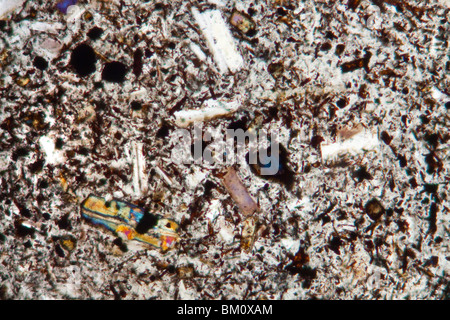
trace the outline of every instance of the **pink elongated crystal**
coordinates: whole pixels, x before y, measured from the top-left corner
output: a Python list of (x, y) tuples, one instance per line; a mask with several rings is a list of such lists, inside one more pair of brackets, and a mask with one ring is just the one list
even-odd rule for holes
[(229, 167), (227, 173), (223, 176), (222, 180), (225, 187), (239, 208), (242, 214), (246, 216), (249, 216), (259, 209), (258, 205), (249, 193), (237, 174), (235, 168)]

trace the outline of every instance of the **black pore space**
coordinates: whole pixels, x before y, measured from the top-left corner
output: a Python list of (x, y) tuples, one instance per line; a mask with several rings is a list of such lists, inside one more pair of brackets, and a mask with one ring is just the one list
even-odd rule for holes
[(247, 129), (247, 124), (249, 120), (247, 116), (243, 116), (243, 117), (237, 120), (233, 121), (228, 125), (228, 129), (237, 130), (237, 129), (241, 129), (244, 131), (248, 130)]
[(164, 138), (168, 136), (171, 128), (170, 127), (167, 123), (163, 123), (161, 127), (160, 127), (156, 133), (156, 137), (159, 138)]
[(427, 134), (424, 138), (424, 139), (432, 148), (436, 149), (438, 147), (439, 143), (439, 135), (435, 133), (431, 134)]
[(321, 137), (322, 136), (316, 135), (312, 137), (310, 142), (310, 146), (314, 148), (315, 149), (317, 149), (323, 141), (326, 141)]
[(56, 244), (55, 247), (55, 252), (59, 257), (64, 258), (65, 256), (65, 254), (63, 250), (59, 244)]
[(116, 238), (113, 242), (113, 244), (119, 247), (119, 248), (122, 252), (126, 252), (128, 251), (128, 247), (127, 246), (123, 241), (121, 238)]
[(344, 245), (343, 244), (343, 240), (342, 242), (341, 238), (335, 236), (329, 241), (328, 248), (338, 255), (340, 255), (340, 246)]
[(70, 230), (72, 229), (70, 221), (69, 216), (70, 215), (66, 214), (57, 222), (59, 228), (62, 229), (66, 230)]
[(141, 49), (138, 49), (134, 52), (133, 57), (133, 75), (134, 73), (136, 77), (138, 77), (142, 74), (143, 64), (142, 57), (143, 59), (143, 53)]
[(434, 234), (436, 232), (437, 228), (437, 216), (438, 208), (436, 203), (434, 201), (430, 206), (428, 219), (429, 221), (429, 226), (428, 233)]
[(347, 99), (343, 98), (339, 99), (336, 103), (336, 105), (339, 106), (337, 107), (341, 109), (347, 106)]
[(97, 27), (93, 27), (87, 34), (90, 39), (95, 40), (99, 39), (103, 33), (105, 31), (101, 28)]
[(81, 77), (84, 77), (95, 72), (96, 70), (95, 66), (96, 60), (96, 56), (94, 51), (89, 45), (85, 44), (80, 44), (73, 50), (71, 55), (70, 64), (74, 69), (77, 74)]
[(28, 169), (29, 167), (30, 172), (34, 174), (40, 172), (42, 170), (45, 163), (45, 160), (41, 159), (42, 160), (38, 160), (30, 165), (29, 165)]
[(218, 186), (215, 183), (210, 180), (207, 180), (204, 184), (204, 197), (205, 199), (209, 198), (212, 194), (212, 190), (216, 188)]
[(398, 154), (397, 159), (399, 160), (399, 164), (401, 168), (403, 168), (407, 166), (407, 160), (405, 156), (400, 154)]
[(31, 211), (29, 209), (22, 207), (19, 210), (21, 215), (27, 218), (30, 218), (31, 216)]
[(137, 111), (141, 110), (142, 109), (142, 105), (141, 103), (137, 101), (132, 101), (130, 105), (132, 110)]
[(353, 173), (353, 178), (358, 180), (358, 182), (361, 182), (365, 180), (371, 180), (372, 178), (372, 176), (367, 171), (366, 167), (364, 166), (362, 166), (354, 172)]
[(156, 217), (156, 216), (146, 212), (143, 217), (139, 222), (137, 226), (136, 225), (136, 230), (139, 234), (143, 234), (156, 225), (158, 221), (158, 217)]
[(36, 56), (33, 61), (33, 63), (34, 67), (35, 67), (43, 71), (43, 70), (47, 69), (48, 65), (48, 62), (43, 58), (39, 56)]
[(27, 148), (23, 147), (19, 147), (19, 148), (15, 150), (12, 154), (12, 159), (13, 161), (17, 161), (19, 157), (24, 157), (28, 156), (29, 152), (29, 150)]
[(127, 68), (123, 63), (116, 61), (115, 61), (105, 64), (104, 68), (102, 72), (102, 79), (109, 82), (120, 83), (121, 83), (125, 80), (125, 76), (127, 72)]
[(439, 185), (437, 184), (424, 184), (424, 188), (423, 191), (427, 193), (434, 194), (436, 194), (438, 190)]
[(382, 131), (384, 132), (381, 132), (381, 138), (383, 142), (387, 145), (391, 145), (390, 144), (392, 140), (392, 138), (386, 131)]
[(55, 143), (55, 147), (56, 149), (61, 150), (64, 144), (64, 140), (63, 139), (59, 137), (59, 138), (56, 139)]
[(21, 223), (23, 222), (17, 221), (14, 224), (15, 230), (17, 235), (21, 237), (24, 237), (28, 235), (33, 236), (35, 232), (35, 231), (36, 230), (31, 227), (26, 226)]

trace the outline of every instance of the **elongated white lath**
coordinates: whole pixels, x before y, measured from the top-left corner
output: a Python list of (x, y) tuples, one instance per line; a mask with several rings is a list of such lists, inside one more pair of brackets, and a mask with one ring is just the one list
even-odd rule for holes
[(242, 68), (244, 62), (242, 57), (237, 49), (236, 45), (229, 29), (219, 10), (210, 10), (200, 13), (196, 8), (192, 8), (192, 13), (195, 19), (206, 39), (209, 47), (212, 52), (217, 65), (221, 73), (223, 74), (229, 71), (233, 73)]

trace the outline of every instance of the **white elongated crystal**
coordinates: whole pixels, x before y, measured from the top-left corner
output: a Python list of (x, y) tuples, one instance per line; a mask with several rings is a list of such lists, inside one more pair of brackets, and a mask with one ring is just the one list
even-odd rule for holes
[(379, 144), (379, 140), (376, 134), (373, 134), (371, 131), (361, 127), (358, 127), (352, 130), (341, 130), (338, 134), (338, 141), (334, 143), (321, 145), (322, 157), (324, 161), (328, 160), (332, 160), (341, 155), (349, 154), (350, 155), (356, 155), (356, 154), (375, 149)]
[(131, 146), (131, 154), (133, 166), (133, 184), (134, 190), (136, 197), (141, 197), (147, 194), (148, 190), (148, 179), (145, 162), (145, 157), (143, 151), (143, 144), (139, 142), (133, 142)]
[(179, 111), (174, 113), (175, 119), (175, 124), (180, 127), (185, 128), (192, 124), (196, 122), (201, 122), (205, 121), (222, 116), (230, 114), (238, 110), (240, 103), (237, 101), (226, 102), (212, 99), (205, 101), (205, 107), (201, 109), (197, 110), (185, 110)]
[(237, 49), (236, 45), (229, 29), (219, 10), (208, 10), (201, 13), (195, 8), (193, 8), (192, 13), (203, 34), (205, 37), (208, 45), (213, 54), (216, 63), (221, 73), (223, 74), (229, 71), (233, 73), (241, 69), (244, 62), (242, 57)]

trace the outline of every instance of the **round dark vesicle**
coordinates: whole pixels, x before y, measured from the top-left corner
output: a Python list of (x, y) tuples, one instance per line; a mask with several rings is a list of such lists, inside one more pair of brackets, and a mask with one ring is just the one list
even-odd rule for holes
[(332, 47), (330, 43), (328, 42), (323, 43), (320, 47), (320, 50), (323, 51), (329, 51)]
[(108, 81), (109, 82), (120, 83), (124, 81), (125, 80), (125, 76), (127, 72), (127, 68), (123, 63), (116, 61), (112, 61), (114, 62), (106, 63), (102, 72), (102, 80)]
[(343, 98), (339, 99), (336, 103), (336, 105), (339, 106), (337, 107), (341, 109), (347, 106), (347, 99)]
[(142, 108), (142, 104), (140, 102), (136, 101), (132, 101), (130, 105), (132, 110), (137, 111), (141, 110)]
[(36, 56), (33, 61), (34, 68), (35, 67), (39, 69), (39, 70), (43, 71), (48, 68), (48, 61), (43, 58), (39, 56)]
[(368, 216), (374, 221), (379, 219), (385, 211), (384, 207), (382, 205), (378, 200), (374, 198), (367, 202), (365, 206), (365, 211)]
[(96, 40), (100, 38), (104, 31), (102, 28), (97, 27), (93, 27), (87, 34), (88, 37), (93, 40)]
[(94, 51), (89, 45), (85, 44), (80, 44), (73, 50), (71, 55), (70, 64), (74, 69), (77, 74), (81, 77), (84, 77), (95, 72), (96, 70), (95, 64), (96, 62), (96, 56)]

